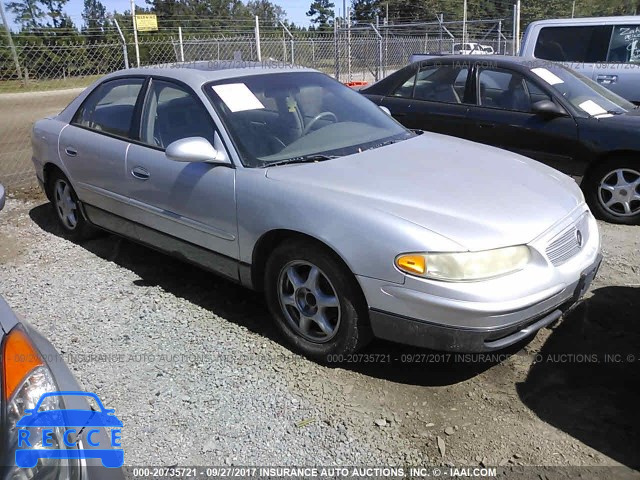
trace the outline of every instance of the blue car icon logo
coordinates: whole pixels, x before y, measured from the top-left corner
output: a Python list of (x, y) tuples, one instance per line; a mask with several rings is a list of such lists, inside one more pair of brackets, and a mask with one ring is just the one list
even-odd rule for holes
[[(16, 466), (23, 468), (32, 468), (36, 466), (39, 459), (100, 459), (104, 467), (113, 468), (121, 467), (124, 462), (124, 454), (120, 444), (122, 423), (115, 415), (113, 409), (106, 409), (96, 394), (87, 392), (64, 391), (46, 393), (42, 395), (34, 409), (26, 409), (23, 417), (17, 422), (18, 432), (18, 449), (15, 453)], [(94, 400), (100, 410), (60, 409), (39, 411), (45, 399), (56, 396), (84, 396)], [(60, 439), (66, 448), (60, 448)], [(111, 430), (108, 435), (106, 429)], [(82, 434), (83, 440), (78, 438)], [(58, 441), (53, 440), (56, 436)]]

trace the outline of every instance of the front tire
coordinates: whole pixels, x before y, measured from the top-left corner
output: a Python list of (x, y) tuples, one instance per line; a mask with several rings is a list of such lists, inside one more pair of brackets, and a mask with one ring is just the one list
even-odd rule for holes
[(611, 223), (626, 224), (631, 225), (640, 224), (640, 160), (624, 157), (620, 157), (603, 162), (598, 165), (587, 176), (583, 188), (587, 202), (596, 217)]
[(51, 202), (58, 222), (66, 237), (73, 241), (81, 241), (91, 237), (95, 231), (83, 216), (78, 198), (69, 180), (62, 172), (57, 171), (52, 173), (48, 181)]
[(294, 349), (304, 355), (326, 363), (328, 355), (345, 355), (356, 351), (368, 343), (372, 337), (368, 317), (366, 301), (353, 275), (332, 251), (314, 242), (294, 240), (283, 243), (272, 252), (265, 269), (265, 294), (267, 303), (279, 329)]

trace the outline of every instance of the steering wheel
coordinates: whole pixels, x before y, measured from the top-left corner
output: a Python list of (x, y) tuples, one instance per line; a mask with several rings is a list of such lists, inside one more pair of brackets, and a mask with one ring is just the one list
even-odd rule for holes
[(314, 124), (319, 120), (322, 118), (327, 117), (331, 117), (334, 123), (335, 123), (339, 122), (335, 114), (331, 112), (326, 111), (320, 113), (316, 116), (307, 124), (302, 133), (302, 136), (306, 135), (311, 129)]

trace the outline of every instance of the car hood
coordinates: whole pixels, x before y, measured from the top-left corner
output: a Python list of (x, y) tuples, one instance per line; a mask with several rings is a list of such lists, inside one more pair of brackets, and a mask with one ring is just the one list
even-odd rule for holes
[(598, 118), (598, 121), (604, 124), (611, 125), (618, 127), (628, 127), (636, 131), (640, 128), (640, 110), (633, 110), (621, 115), (614, 115), (607, 117), (605, 116)]
[(356, 202), (406, 220), (446, 237), (468, 250), (481, 250), (528, 243), (565, 217), (584, 201), (576, 183), (569, 177), (542, 164), (510, 152), (452, 137), (426, 132), (417, 137), (391, 145), (332, 160), (310, 164), (298, 164), (268, 168), (266, 176), (272, 180), (287, 182), (304, 189), (319, 189), (343, 195), (345, 209)]

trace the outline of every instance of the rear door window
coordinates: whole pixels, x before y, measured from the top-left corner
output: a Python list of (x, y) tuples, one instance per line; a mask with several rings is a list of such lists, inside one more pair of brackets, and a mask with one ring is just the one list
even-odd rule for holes
[(640, 64), (640, 25), (618, 25), (614, 27), (609, 51), (608, 62), (630, 63)]
[(443, 65), (441, 66), (431, 66), (424, 68), (417, 74), (414, 93), (414, 99), (421, 100), (448, 103), (463, 103), (465, 86), (469, 70), (466, 65)]
[(126, 138), (130, 136), (134, 113), (136, 103), (144, 82), (144, 78), (127, 78), (108, 81), (100, 85), (90, 94), (76, 113), (73, 119), (72, 124)]
[(602, 26), (543, 27), (538, 37), (534, 53), (536, 58), (555, 61), (594, 63), (606, 61), (613, 27), (609, 25)]

